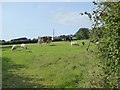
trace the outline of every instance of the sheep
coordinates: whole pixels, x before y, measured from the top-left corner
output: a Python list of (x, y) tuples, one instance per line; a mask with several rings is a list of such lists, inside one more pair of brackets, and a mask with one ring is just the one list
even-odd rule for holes
[(16, 44), (15, 46), (14, 44), (11, 49), (12, 51), (17, 48)]
[(22, 48), (28, 49), (27, 48), (26, 44), (22, 43), (21, 45), (21, 49)]
[(71, 46), (76, 45), (74, 46), (79, 46), (79, 43), (74, 41), (75, 42), (71, 42)]

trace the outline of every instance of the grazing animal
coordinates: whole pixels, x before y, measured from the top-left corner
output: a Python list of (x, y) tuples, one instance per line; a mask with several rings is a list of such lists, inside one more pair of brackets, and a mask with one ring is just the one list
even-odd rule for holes
[(82, 43), (83, 47), (85, 44), (83, 41)]
[(21, 49), (22, 48), (28, 49), (27, 48), (26, 44), (22, 43), (21, 45)]
[(79, 43), (74, 41), (75, 42), (71, 42), (71, 46), (76, 45), (74, 46), (79, 46)]
[(52, 40), (52, 37), (48, 36), (43, 36), (45, 37), (38, 37), (38, 43), (39, 45), (43, 43), (49, 44)]
[(11, 49), (12, 51), (16, 49), (18, 47), (15, 45), (13, 45)]

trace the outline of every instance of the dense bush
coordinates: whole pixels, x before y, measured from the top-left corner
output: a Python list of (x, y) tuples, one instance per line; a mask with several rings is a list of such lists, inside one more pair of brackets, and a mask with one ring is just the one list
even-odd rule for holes
[(92, 32), (92, 38), (94, 41), (98, 41), (100, 42), (98, 46), (99, 52), (100, 55), (104, 58), (105, 58), (104, 60), (100, 61), (101, 63), (101, 67), (103, 68), (104, 74), (103, 79), (104, 81), (100, 84), (104, 87), (110, 87), (114, 88), (118, 87), (118, 84), (120, 80), (119, 75), (120, 77), (119, 68), (120, 58), (120, 54), (118, 53), (120, 49), (119, 45), (120, 41), (119, 33), (120, 31), (120, 11), (119, 13), (120, 7), (120, 1), (118, 2), (94, 2), (95, 5), (97, 5), (97, 8), (93, 11), (92, 16), (94, 24), (92, 25), (94, 26)]

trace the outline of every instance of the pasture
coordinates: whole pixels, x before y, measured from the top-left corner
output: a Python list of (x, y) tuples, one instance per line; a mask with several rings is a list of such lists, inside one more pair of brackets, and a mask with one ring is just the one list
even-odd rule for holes
[[(2, 84), (3, 88), (24, 88), (28, 87), (35, 88), (45, 87), (50, 88), (52, 87), (61, 88), (61, 87), (66, 88), (90, 87), (91, 85), (90, 81), (94, 78), (92, 75), (93, 72), (95, 72), (99, 73), (98, 61), (99, 59), (96, 53), (96, 46), (97, 45), (91, 44), (89, 51), (85, 50), (88, 45), (88, 41), (86, 40), (79, 40), (80, 46), (72, 46), (71, 47), (70, 42), (66, 42), (62, 41), (63, 42), (53, 42), (49, 44), (51, 45), (42, 44), (42, 46), (39, 46), (37, 43), (33, 44), (27, 44), (28, 48), (26, 51), (26, 49), (18, 48), (12, 52), (11, 49), (10, 45), (3, 46), (2, 51)], [(86, 42), (85, 43), (85, 46), (82, 46), (82, 41)]]

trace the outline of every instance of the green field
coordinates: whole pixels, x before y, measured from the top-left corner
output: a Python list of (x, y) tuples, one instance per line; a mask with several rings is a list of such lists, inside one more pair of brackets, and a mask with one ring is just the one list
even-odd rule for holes
[(11, 49), (10, 45), (3, 46), (2, 51), (2, 84), (3, 88), (22, 88), (29, 87), (33, 88), (48, 87), (48, 88), (53, 87), (62, 87), (67, 88), (71, 87), (75, 88), (82, 87), (90, 87), (91, 85), (90, 81), (93, 79), (92, 73), (95, 72), (99, 73), (97, 65), (99, 59), (96, 53), (96, 45), (93, 44), (92, 43), (88, 52), (86, 49), (88, 45), (88, 41), (86, 40), (82, 40), (85, 42), (85, 46), (82, 46), (81, 42), (83, 41), (81, 40), (79, 40), (80, 46), (72, 46), (71, 48), (70, 42), (53, 42), (49, 44), (51, 45), (42, 44), (44, 45), (40, 46), (37, 44), (27, 44), (28, 48), (27, 50), (19, 48), (12, 52)]

